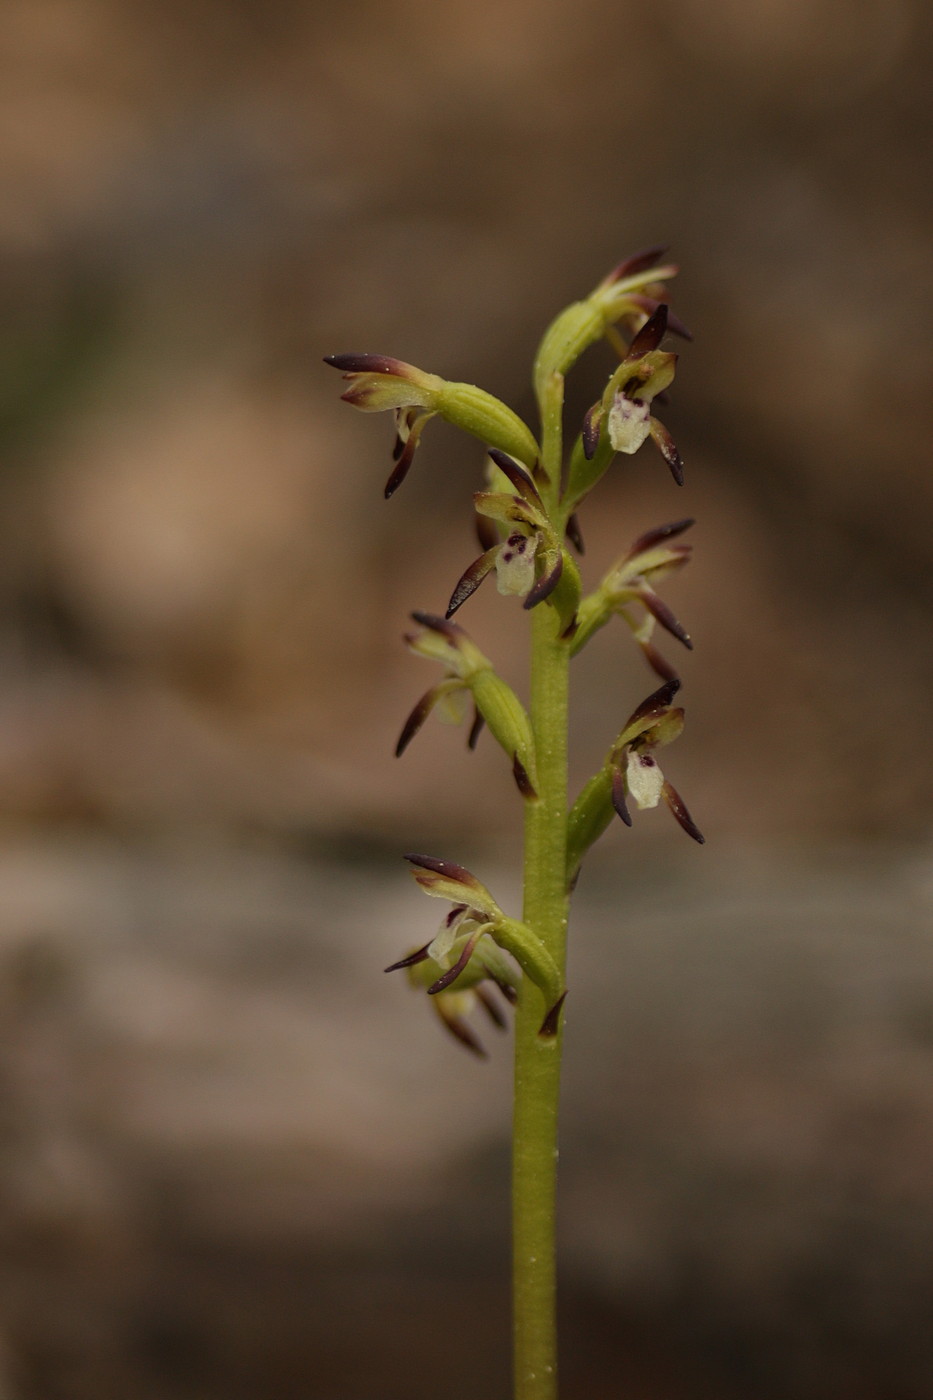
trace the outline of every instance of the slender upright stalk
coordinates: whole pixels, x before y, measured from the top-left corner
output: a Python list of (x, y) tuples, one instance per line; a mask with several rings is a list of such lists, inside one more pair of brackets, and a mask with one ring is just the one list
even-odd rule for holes
[[(471, 748), (485, 726), (505, 753), (524, 806), (524, 920), (510, 916), (473, 872), (445, 857), (410, 853), (413, 877), (424, 891), (452, 905), (433, 939), (391, 964), (431, 998), (441, 1022), (461, 1044), (482, 1057), (486, 1052), (468, 1017), (480, 1005), (500, 1028), (506, 1024), (497, 996), (516, 1002), (513, 1162), (514, 1400), (557, 1400), (555, 1231), (561, 1012), (565, 998), (568, 892), (589, 849), (616, 816), (631, 826), (630, 803), (642, 811), (664, 802), (689, 836), (702, 843), (702, 835), (654, 756), (683, 729), (684, 711), (673, 704), (680, 678), (652, 641), (656, 624), (690, 648), (690, 636), (654, 588), (665, 575), (687, 563), (691, 548), (676, 541), (693, 522), (682, 518), (643, 533), (587, 596), (567, 541), (583, 554), (576, 513), (619, 453), (632, 456), (650, 437), (680, 485), (684, 467), (671, 435), (651, 410), (673, 381), (677, 356), (660, 348), (668, 331), (690, 336), (668, 307), (666, 281), (678, 271), (655, 246), (620, 262), (586, 298), (562, 310), (546, 330), (534, 360), (533, 377), (542, 425), (541, 439), (505, 404), (476, 385), (450, 381), (383, 354), (340, 354), (327, 357), (348, 383), (343, 399), (364, 412), (393, 411), (397, 432), (385, 495), (393, 496), (408, 472), (425, 424), (438, 415), (484, 443), (487, 454), (486, 488), (473, 495), (484, 549), (457, 580), (444, 616), (417, 610), (406, 640), (412, 651), (442, 666), (441, 679), (418, 700), (403, 726), (395, 751), (400, 756), (435, 707), (455, 715), (458, 701), (472, 700)], [(568, 673), (570, 658), (616, 615), (621, 617), (661, 684), (635, 708), (610, 747), (603, 763), (569, 807), (567, 789)], [(453, 616), (492, 573), (501, 594), (522, 597), (532, 625), (530, 711)], [(583, 419), (565, 466), (563, 450), (564, 378), (587, 348), (606, 336), (621, 360)]]
[[(543, 1039), (538, 1033), (545, 1008), (540, 991), (527, 980), (520, 990), (516, 1021), (513, 1139), (513, 1264), (515, 1400), (554, 1400), (557, 1395), (556, 1284), (555, 1241), (558, 1108), (562, 1037)], [(526, 805), (523, 921), (539, 935), (564, 975), (568, 900), (566, 878), (568, 687), (569, 647), (559, 639), (560, 625), (554, 610), (539, 608), (532, 613), (531, 714), (537, 757), (538, 801)], [(542, 404), (543, 430), (542, 461), (551, 481), (542, 494), (554, 511), (560, 486), (562, 379), (556, 375)]]

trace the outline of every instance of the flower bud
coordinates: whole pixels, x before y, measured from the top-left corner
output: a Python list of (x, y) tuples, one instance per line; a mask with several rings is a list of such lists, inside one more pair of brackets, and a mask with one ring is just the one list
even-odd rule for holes
[(395, 358), (381, 355), (348, 353), (325, 357), (325, 362), (342, 371), (350, 386), (341, 397), (346, 402), (364, 412), (375, 412), (410, 407), (419, 407), (437, 411), (437, 397), (444, 384), (442, 379)]
[(475, 673), (491, 667), (491, 663), (458, 624), (422, 611), (416, 611), (410, 616), (425, 629), (420, 633), (406, 635), (406, 641), (410, 650), (428, 659), (437, 661), (444, 665), (450, 675), (468, 682)]

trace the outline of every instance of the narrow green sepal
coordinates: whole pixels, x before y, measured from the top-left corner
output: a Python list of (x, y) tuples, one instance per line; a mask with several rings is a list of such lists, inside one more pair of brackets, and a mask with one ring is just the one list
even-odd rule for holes
[(614, 610), (611, 600), (607, 598), (604, 588), (600, 588), (583, 598), (578, 607), (577, 614), (577, 626), (571, 641), (571, 656), (577, 655), (595, 633), (608, 623)]
[(600, 430), (599, 438), (592, 457), (587, 459), (582, 433), (577, 439), (571, 453), (566, 485), (562, 499), (562, 504), (569, 514), (573, 512), (582, 501), (602, 478), (612, 462), (615, 452), (609, 439), (604, 420)]
[(585, 854), (611, 824), (614, 814), (612, 799), (612, 767), (607, 763), (586, 784), (575, 801), (568, 818), (567, 847), (567, 872), (568, 886), (575, 879)]
[(527, 425), (503, 402), (483, 389), (471, 384), (443, 381), (442, 386), (436, 393), (434, 407), (448, 421), (487, 444), (504, 451), (533, 470), (540, 457), (537, 441)]
[(533, 790), (537, 788), (534, 737), (529, 717), (522, 703), (509, 685), (488, 667), (475, 673), (470, 679), (469, 684), (478, 711), (484, 719), (491, 733), (512, 762), (517, 758)]
[(503, 917), (495, 923), (489, 934), (498, 946), (514, 957), (524, 973), (540, 990), (549, 1010), (566, 991), (558, 965), (539, 937), (526, 925), (517, 920)]

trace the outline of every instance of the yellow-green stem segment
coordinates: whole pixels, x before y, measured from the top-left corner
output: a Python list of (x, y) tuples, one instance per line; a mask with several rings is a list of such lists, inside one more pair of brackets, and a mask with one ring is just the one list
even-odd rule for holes
[[(513, 1143), (513, 1265), (515, 1400), (557, 1400), (556, 1275), (555, 1242), (558, 1108), (562, 1035), (543, 1040), (538, 1033), (547, 1007), (538, 989), (526, 978), (522, 982), (516, 1016), (515, 1075)], [(541, 604), (532, 611), (531, 719), (535, 738), (538, 800), (526, 803), (523, 919), (544, 942), (565, 976), (568, 899), (566, 886), (568, 686), (569, 646), (559, 639), (560, 624), (553, 608)], [(541, 491), (553, 520), (559, 515), (563, 378), (554, 375), (542, 399), (543, 465), (550, 480)]]

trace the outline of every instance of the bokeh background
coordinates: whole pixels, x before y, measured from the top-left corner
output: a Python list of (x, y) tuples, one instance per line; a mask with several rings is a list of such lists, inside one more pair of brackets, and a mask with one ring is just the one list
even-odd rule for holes
[[(516, 898), (517, 799), (497, 752), (432, 723), (399, 765), (389, 757), (400, 722), (433, 673), (399, 641), (411, 606), (438, 609), (475, 549), (468, 500), (481, 472), (477, 446), (432, 423), (403, 492), (383, 503), (391, 424), (346, 410), (321, 356), (344, 349), (390, 352), (454, 379), (477, 380), (529, 415), (528, 365), (543, 325), (630, 251), (668, 241), (683, 269), (674, 303), (692, 330), (667, 418), (688, 463), (682, 492), (649, 447), (617, 468), (583, 518), (590, 581), (645, 527), (694, 514), (695, 561), (665, 591), (697, 642), (682, 662), (689, 727), (666, 766), (709, 838), (701, 851), (659, 811), (606, 835), (580, 885), (572, 970), (563, 1165), (564, 1355), (566, 1400), (920, 1399), (933, 1385), (933, 915), (930, 390), (930, 6), (923, 0), (501, 0), (464, 5), (296, 0), (5, 0), (0, 17), (0, 450), (0, 1005), (0, 1392), (5, 1400), (423, 1400), (504, 1400), (508, 1393), (507, 1211), (508, 1043), (481, 1066), (439, 1035), (427, 1008), (379, 969), (434, 928), (397, 855), (418, 848), (466, 861), (505, 898)], [(577, 782), (652, 682), (619, 627), (602, 632), (577, 664)], [(486, 586), (463, 619), (517, 685), (525, 656), (520, 610)], [(595, 349), (577, 371), (570, 405), (582, 413), (609, 362)]]

